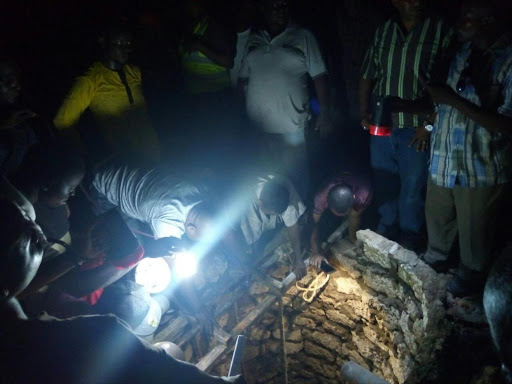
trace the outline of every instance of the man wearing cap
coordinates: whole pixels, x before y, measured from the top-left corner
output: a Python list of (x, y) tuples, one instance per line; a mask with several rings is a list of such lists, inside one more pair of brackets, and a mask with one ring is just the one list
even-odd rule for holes
[(362, 214), (366, 208), (370, 205), (373, 195), (373, 189), (369, 177), (362, 174), (358, 174), (349, 172), (342, 172), (327, 180), (321, 187), (316, 194), (314, 200), (313, 220), (315, 224), (311, 236), (310, 241), (312, 252), (312, 256), (309, 263), (319, 268), (322, 261), (328, 262), (321, 250), (319, 238), (319, 223), (323, 214), (328, 210), (337, 217), (344, 217), (348, 216), (349, 224), (349, 238), (351, 242), (356, 242), (356, 232), (359, 231)]
[(421, 247), (424, 237), (425, 220), (424, 211), (424, 202), (427, 179), (428, 158), (427, 148), (430, 134), (424, 129), (424, 122), (431, 110), (422, 81), (437, 77), (443, 77), (445, 57), (448, 53), (453, 34), (451, 28), (443, 21), (426, 15), (425, 0), (392, 0), (393, 5), (399, 13), (377, 29), (362, 66), (362, 77), (359, 91), (361, 124), (365, 129), (369, 129), (372, 112), (369, 106), (371, 97), (393, 97), (393, 111), (392, 133), (388, 136), (371, 136), (371, 164), (374, 171), (377, 204), (380, 217), (377, 232), (387, 237), (399, 240), (403, 246), (413, 249)]

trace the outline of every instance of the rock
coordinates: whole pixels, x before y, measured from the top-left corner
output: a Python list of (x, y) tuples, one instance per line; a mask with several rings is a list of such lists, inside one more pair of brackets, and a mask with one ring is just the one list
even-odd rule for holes
[(263, 339), (268, 339), (271, 335), (270, 331), (257, 327), (253, 327), (250, 332), (250, 339), (256, 341), (265, 340)]
[(253, 283), (252, 283), (250, 287), (249, 293), (252, 295), (258, 295), (263, 294), (268, 292), (269, 290), (268, 286), (262, 283), (262, 282), (257, 281)]
[(405, 356), (401, 359), (397, 359), (393, 357), (389, 357), (389, 362), (393, 370), (393, 373), (397, 379), (399, 384), (405, 383), (411, 374), (414, 368), (414, 362), (409, 356)]
[(321, 358), (329, 362), (334, 362), (335, 358), (333, 354), (331, 352), (324, 348), (318, 345), (306, 340), (304, 343), (304, 349), (307, 354)]
[(322, 327), (325, 331), (335, 335), (345, 340), (350, 336), (350, 332), (349, 329), (345, 328), (345, 327), (327, 320), (322, 323)]
[(390, 269), (392, 266), (389, 254), (398, 249), (398, 244), (391, 241), (369, 230), (361, 230), (356, 233), (357, 238), (364, 243), (364, 254), (366, 258), (386, 269)]
[(260, 354), (260, 347), (261, 346), (248, 343), (247, 343), (245, 347), (243, 358), (244, 358), (244, 361), (248, 361), (253, 359), (259, 356)]
[(351, 277), (354, 279), (357, 279), (361, 277), (361, 273), (357, 267), (361, 268), (360, 267), (356, 260), (351, 259), (344, 256), (336, 249), (335, 252), (335, 263), (337, 267), (344, 271)]
[[(304, 346), (302, 342), (297, 343), (291, 342), (285, 342), (285, 346), (287, 354), (287, 355), (291, 355), (296, 354), (303, 350)], [(280, 355), (282, 352), (282, 344), (280, 341), (272, 340), (267, 343), (267, 344), (269, 351), (276, 354), (276, 355)]]
[(364, 336), (375, 345), (379, 347), (382, 351), (387, 352), (389, 352), (390, 348), (386, 345), (385, 338), (381, 331), (377, 329), (376, 330), (374, 326), (365, 326), (361, 329), (363, 329)]
[(346, 315), (337, 310), (327, 310), (326, 313), (326, 317), (333, 322), (341, 324), (350, 328), (354, 328), (355, 327), (355, 323)]
[(333, 351), (338, 354), (342, 352), (342, 342), (335, 336), (328, 333), (321, 332), (317, 331), (313, 331), (313, 332), (305, 330), (303, 334), (305, 339), (312, 341), (331, 351)]
[(309, 317), (303, 316), (304, 315), (300, 315), (296, 317), (294, 321), (294, 324), (300, 327), (303, 327), (315, 329), (317, 326), (317, 322)]
[(311, 368), (315, 372), (325, 377), (332, 379), (336, 378), (336, 373), (339, 368), (332, 364), (324, 364), (323, 361), (311, 356), (305, 357), (307, 356), (301, 356), (300, 361), (305, 365)]
[(223, 328), (228, 324), (229, 318), (229, 313), (227, 312), (223, 314), (217, 319), (217, 322), (221, 328)]
[(362, 292), (361, 287), (357, 282), (357, 281), (351, 278), (350, 278), (339, 277), (334, 279), (334, 283), (336, 287), (337, 292), (344, 293), (342, 294), (355, 295), (360, 297), (362, 296)]

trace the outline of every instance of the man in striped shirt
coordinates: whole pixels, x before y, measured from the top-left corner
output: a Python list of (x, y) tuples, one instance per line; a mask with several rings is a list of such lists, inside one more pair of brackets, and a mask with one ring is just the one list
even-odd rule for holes
[(362, 69), (362, 78), (360, 82), (360, 113), (363, 127), (367, 130), (372, 113), (369, 109), (369, 97), (393, 97), (393, 128), (391, 136), (371, 136), (371, 162), (375, 175), (376, 199), (380, 217), (378, 232), (387, 237), (398, 238), (401, 244), (409, 248), (416, 249), (420, 246), (424, 235), (424, 199), (427, 181), (428, 159), (427, 147), (429, 136), (423, 125), (431, 107), (421, 80), (443, 77), (442, 65), (446, 60), (453, 33), (444, 21), (425, 16), (425, 0), (393, 0), (393, 5), (398, 11), (398, 16), (392, 18), (377, 29), (374, 39), (368, 50)]
[(432, 136), (430, 175), (427, 193), (426, 211), (429, 240), (429, 247), (424, 259), (431, 264), (446, 260), (458, 234), (461, 262), (456, 278), (448, 284), (448, 290), (458, 296), (465, 296), (483, 288), (486, 272), (491, 260), (496, 219), (500, 210), (505, 185), (510, 182), (510, 164), (512, 129), (512, 38), (505, 32), (506, 24), (498, 20), (506, 13), (491, 0), (470, 0), (464, 4), (458, 27), (458, 36), (465, 42), (452, 63), (446, 85), (429, 85), (428, 90), (434, 102), (440, 105)]

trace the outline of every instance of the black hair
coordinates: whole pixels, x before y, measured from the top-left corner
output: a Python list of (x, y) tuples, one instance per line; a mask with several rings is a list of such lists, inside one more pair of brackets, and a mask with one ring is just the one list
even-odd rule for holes
[(280, 214), (284, 213), (288, 207), (290, 202), (290, 195), (288, 189), (283, 185), (277, 182), (273, 181), (267, 181), (264, 185), (261, 191), (260, 200), (264, 209)]
[(126, 21), (120, 18), (119, 20), (111, 21), (103, 26), (101, 32), (100, 36), (106, 40), (108, 40), (117, 35), (117, 34), (126, 33), (132, 34), (133, 30), (132, 26)]
[(193, 207), (194, 213), (197, 219), (201, 220), (205, 219), (206, 220), (211, 220), (215, 218), (219, 213), (219, 209), (218, 204), (212, 201), (205, 200), (200, 202)]
[(352, 208), (354, 204), (354, 199), (353, 192), (351, 187), (345, 184), (337, 184), (330, 189), (327, 198), (328, 205), (330, 209), (339, 214), (347, 214)]
[(48, 143), (36, 145), (31, 148), (25, 156), (19, 168), (14, 175), (16, 186), (24, 191), (30, 191), (45, 186), (49, 187), (57, 184), (65, 177), (80, 172), (85, 172), (85, 163), (83, 157), (74, 149), (66, 146), (66, 142), (54, 141)]
[(485, 287), (483, 300), (485, 312), (490, 326), (493, 340), (503, 364), (508, 370), (508, 382), (512, 383), (512, 342), (512, 310), (512, 247), (508, 247), (502, 254), (493, 267), (490, 273)]

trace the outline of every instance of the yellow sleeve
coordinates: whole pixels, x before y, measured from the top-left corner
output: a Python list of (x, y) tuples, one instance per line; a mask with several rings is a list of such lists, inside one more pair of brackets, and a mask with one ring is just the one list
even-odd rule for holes
[(70, 91), (58, 111), (54, 119), (54, 124), (57, 129), (60, 130), (66, 129), (77, 124), (82, 114), (89, 106), (96, 90), (97, 83), (92, 75), (86, 73), (86, 75), (78, 77), (75, 81)]

